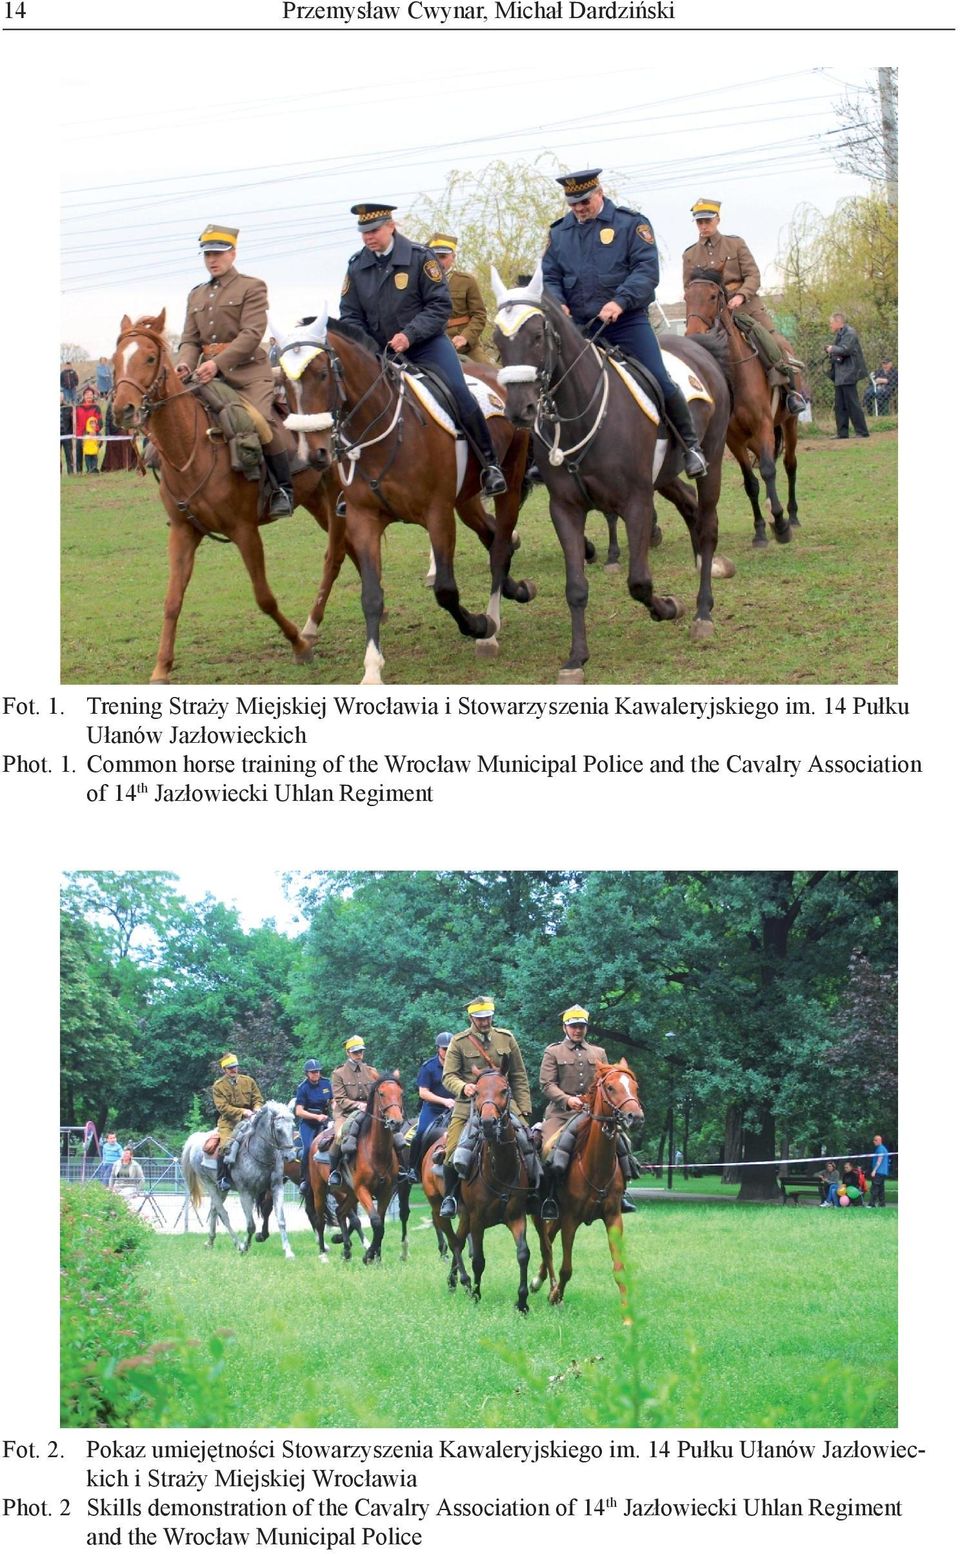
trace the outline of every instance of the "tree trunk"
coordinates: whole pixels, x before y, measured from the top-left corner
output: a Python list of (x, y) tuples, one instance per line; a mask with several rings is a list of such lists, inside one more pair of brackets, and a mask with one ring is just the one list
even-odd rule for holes
[[(778, 1200), (780, 1195), (777, 1180), (777, 1164), (762, 1166), (745, 1166), (741, 1168), (741, 1185), (738, 1202), (770, 1202)], [(775, 1148), (775, 1124), (773, 1114), (768, 1105), (763, 1104), (760, 1125), (756, 1131), (744, 1130), (744, 1152), (748, 1160), (773, 1160)]]
[(742, 1107), (735, 1102), (728, 1106), (726, 1114), (723, 1154), (724, 1168), (722, 1179), (725, 1183), (737, 1183), (740, 1179), (738, 1163), (742, 1157)]

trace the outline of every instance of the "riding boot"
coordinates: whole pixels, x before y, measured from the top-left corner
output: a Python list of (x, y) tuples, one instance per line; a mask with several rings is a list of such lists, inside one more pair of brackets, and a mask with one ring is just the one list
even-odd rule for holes
[(788, 379), (788, 384), (785, 397), (787, 412), (794, 415), (802, 415), (806, 409), (807, 401), (799, 390), (794, 369), (787, 365), (784, 370)]
[(233, 1186), (230, 1172), (230, 1168), (225, 1159), (221, 1156), (218, 1161), (217, 1185), (222, 1194), (228, 1192)]
[(284, 451), (272, 453), (264, 451), (264, 456), (268, 471), (274, 487), (270, 495), (269, 508), (269, 518), (278, 518), (292, 514), (294, 510), (294, 499), (291, 473), (288, 455)]
[(411, 1146), (400, 1144), (395, 1140), (395, 1150), (397, 1155), (399, 1168), (398, 1173), (398, 1184), (415, 1184), (418, 1179), (416, 1173), (411, 1167)]
[(339, 1143), (333, 1143), (329, 1150), (331, 1165), (328, 1181), (328, 1186), (337, 1187), (342, 1185), (342, 1174), (340, 1169), (341, 1157), (341, 1149)]
[(452, 1218), (458, 1211), (457, 1193), (460, 1179), (457, 1170), (453, 1165), (445, 1163), (444, 1168), (444, 1197), (440, 1206), (439, 1213), (441, 1218)]
[(463, 429), (482, 466), (481, 484), (484, 494), (494, 496), (506, 493), (507, 483), (497, 459), (488, 425), (479, 407), (473, 401), (469, 415), (461, 414)]
[(702, 450), (687, 403), (679, 386), (673, 385), (669, 392), (665, 393), (666, 416), (678, 434), (684, 446), (685, 451), (683, 461), (685, 473), (692, 477), (700, 477), (707, 473), (707, 462)]
[(540, 1186), (540, 1216), (543, 1221), (555, 1221), (559, 1216), (559, 1208), (556, 1197), (557, 1183), (557, 1171), (553, 1168), (546, 1165), (543, 1170)]

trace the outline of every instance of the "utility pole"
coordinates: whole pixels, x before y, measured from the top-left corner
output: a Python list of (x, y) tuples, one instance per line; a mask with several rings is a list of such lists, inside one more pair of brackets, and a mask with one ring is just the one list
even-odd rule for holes
[(898, 137), (897, 114), (897, 92), (893, 67), (878, 67), (878, 74), (883, 154), (887, 204), (891, 210), (898, 206)]

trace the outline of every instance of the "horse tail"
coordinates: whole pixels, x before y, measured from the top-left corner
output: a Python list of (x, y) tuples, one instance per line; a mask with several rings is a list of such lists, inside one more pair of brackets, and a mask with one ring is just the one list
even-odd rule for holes
[(200, 1206), (202, 1195), (200, 1180), (192, 1162), (192, 1142), (189, 1138), (183, 1148), (181, 1156), (181, 1171), (188, 1189), (193, 1207), (197, 1211)]

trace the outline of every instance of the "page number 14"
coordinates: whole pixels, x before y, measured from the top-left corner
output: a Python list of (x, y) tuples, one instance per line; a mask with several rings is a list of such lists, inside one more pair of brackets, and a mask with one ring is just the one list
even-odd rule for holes
[(5, 18), (9, 20), (17, 18), (25, 20), (26, 8), (22, 0), (20, 4), (14, 5), (11, 0), (6, 0), (4, 9), (5, 13)]

